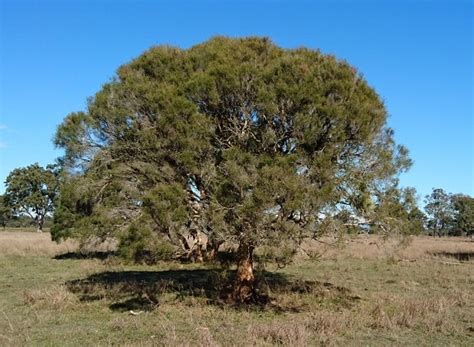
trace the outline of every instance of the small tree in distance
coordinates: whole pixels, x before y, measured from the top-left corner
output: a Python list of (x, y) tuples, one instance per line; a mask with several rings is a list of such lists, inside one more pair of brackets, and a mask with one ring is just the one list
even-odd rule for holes
[(452, 201), (451, 195), (440, 188), (433, 189), (432, 194), (425, 196), (425, 210), (428, 217), (427, 222), (427, 226), (432, 232), (434, 236), (440, 236), (447, 235), (453, 230), (455, 219), (455, 210)]
[(40, 166), (36, 163), (24, 168), (18, 168), (13, 170), (8, 176), (5, 181), (6, 189), (4, 197), (4, 203), (15, 215), (28, 215), (35, 223), (39, 232), (43, 230), (45, 216), (53, 211), (54, 203), (58, 193), (58, 184), (57, 173), (52, 166), (48, 166), (46, 169)]
[(56, 144), (65, 150), (64, 165), (72, 173), (63, 187), (52, 231), (55, 239), (66, 237), (116, 237), (128, 246), (135, 240), (143, 247), (161, 240), (200, 257), (207, 248), (215, 251), (225, 242), (236, 247), (237, 273), (228, 299), (245, 304), (255, 299), (254, 252), (258, 246), (273, 250), (274, 259), (290, 258), (304, 238), (313, 235), (318, 227), (318, 214), (340, 203), (350, 204), (353, 209), (367, 209), (371, 195), (396, 187), (398, 173), (410, 167), (406, 149), (395, 144), (392, 130), (386, 127), (386, 111), (382, 100), (355, 69), (345, 62), (306, 48), (282, 49), (265, 38), (234, 39), (218, 37), (186, 50), (165, 46), (154, 47), (130, 63), (119, 68), (117, 77), (105, 86), (90, 100), (87, 112), (69, 114), (57, 130)]

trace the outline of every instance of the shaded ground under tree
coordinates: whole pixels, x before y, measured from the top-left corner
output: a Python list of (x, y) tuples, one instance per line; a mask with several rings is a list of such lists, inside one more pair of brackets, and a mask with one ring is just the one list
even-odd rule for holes
[[(152, 271), (108, 271), (94, 274), (86, 278), (68, 281), (65, 286), (79, 297), (81, 301), (107, 300), (111, 301), (110, 309), (119, 311), (138, 310), (152, 310), (158, 307), (163, 296), (171, 294), (176, 301), (188, 297), (203, 298), (207, 304), (220, 306), (225, 302), (225, 298), (235, 275), (235, 271), (216, 269), (182, 269), (178, 270)], [(274, 302), (273, 297), (283, 293), (310, 294), (322, 297), (333, 301), (344, 307), (351, 307), (360, 297), (351, 294), (349, 289), (337, 286), (327, 282), (305, 281), (293, 278), (283, 274), (263, 271), (258, 274), (258, 284), (256, 289), (260, 300), (252, 305), (234, 306), (242, 308), (271, 309), (277, 311), (299, 311), (305, 308), (291, 305), (284, 306), (278, 305)]]

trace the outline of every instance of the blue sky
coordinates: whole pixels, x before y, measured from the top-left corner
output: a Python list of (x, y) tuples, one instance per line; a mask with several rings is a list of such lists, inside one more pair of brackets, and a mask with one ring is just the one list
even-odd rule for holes
[[(62, 153), (54, 148), (51, 140), (57, 126), (68, 112), (85, 109), (87, 97), (91, 96), (113, 76), (117, 67), (135, 57), (153, 45), (168, 44), (186, 48), (219, 34), (233, 36), (259, 35), (268, 36), (277, 44), (287, 48), (305, 46), (333, 54), (357, 67), (385, 101), (390, 115), (389, 125), (395, 129), (397, 141), (409, 148), (415, 166), (400, 178), (403, 186), (415, 186), (422, 197), (434, 187), (441, 187), (450, 192), (474, 195), (473, 30), (473, 1), (239, 1), (105, 1), (17, 1), (0, 0), (0, 179), (2, 183), (12, 169), (38, 162), (45, 166)], [(0, 183), (0, 193), (5, 189)]]

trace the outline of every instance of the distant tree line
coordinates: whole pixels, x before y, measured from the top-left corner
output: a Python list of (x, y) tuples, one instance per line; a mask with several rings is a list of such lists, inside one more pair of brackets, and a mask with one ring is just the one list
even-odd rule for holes
[(425, 198), (426, 226), (427, 232), (434, 236), (447, 236), (474, 235), (474, 198), (463, 194), (451, 194), (444, 191), (442, 188), (433, 189), (432, 193)]
[[(435, 236), (469, 236), (474, 235), (474, 198), (465, 194), (451, 194), (440, 188), (433, 188), (432, 193), (424, 197), (424, 210), (418, 207), (415, 188), (397, 189), (393, 188), (374, 198), (354, 197), (352, 203), (356, 208), (347, 209), (344, 203), (335, 205), (319, 218), (318, 230), (314, 233), (322, 235), (330, 229), (353, 233), (365, 232), (370, 233), (402, 233), (408, 235), (418, 235), (425, 234)], [(27, 167), (15, 169), (8, 176), (5, 182), (6, 188), (5, 194), (0, 196), (0, 227), (36, 227), (38, 231), (42, 231), (44, 226), (51, 227), (53, 223), (54, 211), (58, 200), (61, 187), (61, 177), (58, 165), (48, 165), (45, 169), (36, 163)], [(135, 244), (128, 239), (128, 244)]]

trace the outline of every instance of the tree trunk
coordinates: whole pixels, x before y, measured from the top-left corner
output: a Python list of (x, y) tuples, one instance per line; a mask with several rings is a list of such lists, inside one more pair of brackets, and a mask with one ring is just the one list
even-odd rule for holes
[(235, 280), (232, 292), (232, 298), (235, 303), (251, 303), (255, 298), (254, 283), (255, 279), (253, 269), (253, 253), (254, 249), (251, 245), (243, 243), (244, 244), (240, 244), (238, 252), (239, 258), (237, 265), (237, 271)]
[(43, 232), (43, 230), (44, 218), (42, 217), (38, 217), (37, 224), (37, 232)]
[(211, 238), (209, 238), (206, 246), (207, 252), (207, 260), (208, 260), (212, 261), (216, 259), (218, 254), (218, 251), (220, 247), (224, 242), (222, 241), (218, 241), (214, 240)]

